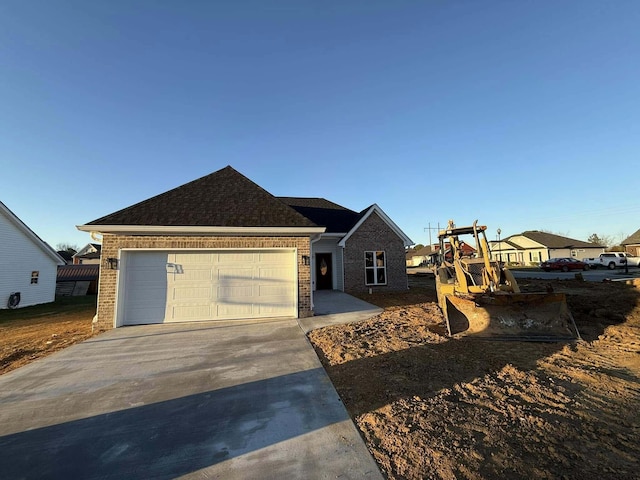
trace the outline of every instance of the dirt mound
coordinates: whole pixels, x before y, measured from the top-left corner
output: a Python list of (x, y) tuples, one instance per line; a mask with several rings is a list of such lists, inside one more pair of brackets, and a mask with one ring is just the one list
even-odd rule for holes
[(400, 295), (376, 295), (362, 297), (387, 308), (381, 315), (357, 324), (329, 327), (311, 332), (309, 336), (332, 380), (382, 470), (391, 479), (443, 478), (448, 479), (532, 478), (536, 479), (639, 478), (640, 438), (640, 292), (636, 286), (622, 283), (593, 283), (574, 281), (521, 281), (524, 291), (544, 291), (549, 288), (564, 293), (585, 341), (569, 344), (477, 341), (472, 339), (450, 340), (445, 335), (443, 319), (433, 297), (428, 278), (413, 278), (410, 292)]

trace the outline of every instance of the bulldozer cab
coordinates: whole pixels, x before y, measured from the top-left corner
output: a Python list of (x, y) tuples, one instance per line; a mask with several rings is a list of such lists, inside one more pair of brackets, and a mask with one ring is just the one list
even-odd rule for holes
[[(563, 294), (535, 293), (522, 293), (513, 274), (498, 261), (492, 258), (486, 236), (486, 226), (479, 226), (476, 221), (469, 227), (456, 227), (451, 220), (446, 229), (438, 232), (439, 248), (435, 270), (436, 287), (439, 305), (445, 317), (449, 336), (472, 336), (480, 338), (549, 341), (568, 340), (580, 337)], [(470, 248), (470, 244), (461, 240), (461, 236), (471, 236), (476, 248)]]

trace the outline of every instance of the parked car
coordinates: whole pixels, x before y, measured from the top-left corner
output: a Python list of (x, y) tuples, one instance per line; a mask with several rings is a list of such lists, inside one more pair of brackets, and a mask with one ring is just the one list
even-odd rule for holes
[(600, 265), (607, 268), (612, 270), (618, 267), (624, 267), (627, 262), (626, 253), (622, 252), (608, 252), (600, 254)]
[(623, 254), (625, 257), (627, 261), (627, 265), (630, 267), (640, 267), (640, 257), (635, 256), (625, 252)]
[(585, 263), (574, 258), (565, 257), (567, 258), (552, 258), (548, 260), (541, 263), (539, 267), (548, 272), (554, 270), (560, 270), (566, 272), (573, 270), (589, 270), (589, 265)]

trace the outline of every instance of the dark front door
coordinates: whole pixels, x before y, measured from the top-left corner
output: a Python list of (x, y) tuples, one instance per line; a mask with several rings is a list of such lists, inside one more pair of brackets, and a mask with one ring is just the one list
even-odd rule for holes
[(318, 290), (333, 289), (332, 278), (332, 255), (329, 253), (316, 253), (316, 289)]

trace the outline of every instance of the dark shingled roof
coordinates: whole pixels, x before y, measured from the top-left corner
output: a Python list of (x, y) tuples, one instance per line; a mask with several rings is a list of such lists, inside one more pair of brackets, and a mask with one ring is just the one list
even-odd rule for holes
[(223, 169), (131, 206), (90, 222), (86, 225), (129, 225), (152, 226), (212, 226), (235, 227), (315, 227), (314, 223), (229, 166)]
[(640, 244), (640, 229), (634, 233), (621, 242), (622, 245), (631, 245)]
[(347, 233), (359, 220), (366, 210), (359, 213), (348, 209), (325, 199), (321, 198), (281, 197), (277, 197), (282, 201), (310, 220), (317, 225), (326, 227), (326, 233)]
[(544, 232), (536, 231), (526, 231), (519, 235), (524, 236), (549, 248), (573, 248), (577, 247), (584, 248), (599, 248), (603, 246), (583, 241)]
[(101, 252), (99, 251), (95, 252), (91, 252), (83, 255), (77, 255), (76, 258), (83, 259), (97, 259), (101, 257)]

